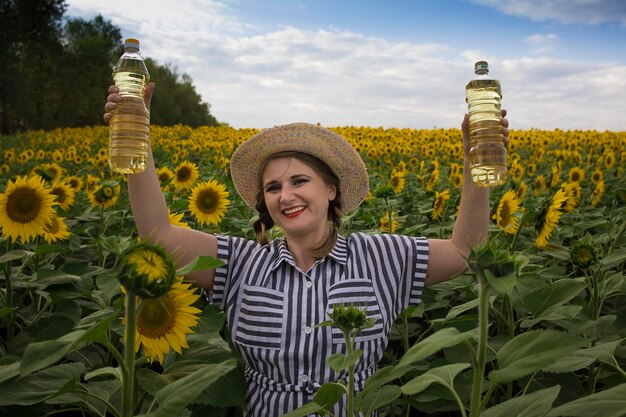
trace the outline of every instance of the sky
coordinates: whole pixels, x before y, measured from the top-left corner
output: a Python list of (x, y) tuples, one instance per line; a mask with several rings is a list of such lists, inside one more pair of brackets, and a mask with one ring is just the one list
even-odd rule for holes
[[(488, 60), (491, 75), (500, 81), (511, 129), (626, 130), (626, 0), (185, 0), (67, 0), (66, 17), (91, 19), (99, 14), (121, 29), (122, 36), (139, 38), (142, 54), (191, 77), (197, 93), (211, 106), (211, 113), (220, 121), (237, 128), (262, 128), (293, 122), (319, 123), (323, 126), (362, 126), (430, 129), (459, 127), (466, 109), (465, 86), (474, 75), (474, 61)], [(168, 93), (156, 87), (155, 95)]]

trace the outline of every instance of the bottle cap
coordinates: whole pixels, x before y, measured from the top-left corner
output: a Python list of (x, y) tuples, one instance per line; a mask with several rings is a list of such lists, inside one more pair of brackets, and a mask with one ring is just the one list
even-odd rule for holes
[(475, 64), (474, 69), (475, 67), (475, 73), (488, 73), (489, 71), (488, 65), (487, 61), (477, 61)]
[(138, 40), (134, 38), (127, 38), (124, 43), (124, 48), (125, 50), (131, 48), (133, 48), (139, 50), (140, 44), (139, 40)]

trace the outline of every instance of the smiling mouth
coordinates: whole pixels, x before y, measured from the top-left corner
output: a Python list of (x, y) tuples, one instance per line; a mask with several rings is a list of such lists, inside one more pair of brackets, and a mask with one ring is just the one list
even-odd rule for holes
[(305, 208), (305, 206), (297, 206), (299, 207), (295, 207), (283, 210), (283, 214), (288, 217), (293, 217), (301, 213)]

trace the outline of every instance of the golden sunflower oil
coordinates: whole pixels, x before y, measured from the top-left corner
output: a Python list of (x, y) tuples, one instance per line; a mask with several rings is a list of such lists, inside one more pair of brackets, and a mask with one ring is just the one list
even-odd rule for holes
[(150, 77), (144, 61), (139, 52), (139, 41), (135, 39), (126, 39), (124, 47), (124, 53), (120, 58), (113, 71), (113, 79), (115, 84), (119, 89), (119, 94), (123, 96), (123, 101), (119, 103), (113, 111), (109, 126), (109, 165), (111, 170), (120, 173), (138, 173), (145, 170), (148, 157), (150, 115), (144, 101), (144, 91)]
[(475, 64), (475, 77), (466, 85), (466, 101), (468, 105), (470, 136), (470, 165), (472, 180), (477, 185), (487, 187), (501, 185), (507, 181), (506, 152), (502, 130), (501, 102), (502, 94), (500, 82), (489, 75), (488, 62), (478, 60)]

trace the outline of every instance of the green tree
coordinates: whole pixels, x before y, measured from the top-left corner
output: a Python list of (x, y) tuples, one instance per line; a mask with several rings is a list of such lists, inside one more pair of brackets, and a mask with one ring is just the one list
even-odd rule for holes
[(179, 76), (176, 69), (168, 65), (164, 66), (159, 65), (153, 60), (147, 57), (146, 64), (152, 80), (157, 84), (157, 92), (154, 96), (151, 107), (151, 123), (158, 125), (168, 125), (182, 124), (194, 127), (219, 124), (216, 118), (209, 113), (210, 105), (202, 101), (201, 97), (195, 90), (191, 78), (186, 74)]
[(121, 33), (119, 28), (104, 20), (103, 16), (97, 15), (93, 20), (87, 21), (79, 18), (68, 20), (64, 29), (64, 47), (65, 51), (62, 58), (62, 67), (59, 72), (59, 78), (65, 81), (57, 86), (59, 99), (53, 106), (52, 118), (55, 125), (72, 127), (99, 124), (102, 120), (103, 98), (106, 94), (106, 87), (111, 81), (111, 74), (112, 68), (121, 53)]
[(19, 130), (31, 128), (32, 121), (39, 119), (50, 101), (56, 98), (50, 93), (57, 71), (56, 58), (64, 52), (60, 40), (62, 26), (61, 20), (66, 8), (64, 0), (0, 0), (0, 133), (4, 134)]

